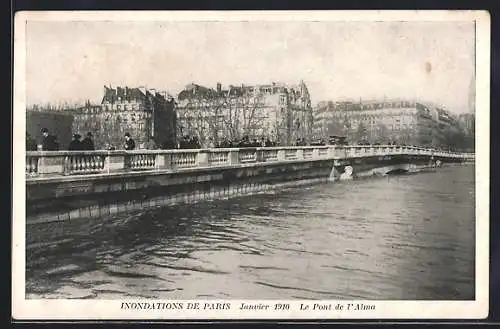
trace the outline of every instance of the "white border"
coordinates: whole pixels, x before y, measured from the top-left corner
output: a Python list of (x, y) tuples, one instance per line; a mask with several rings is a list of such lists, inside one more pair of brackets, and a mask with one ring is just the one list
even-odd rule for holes
[[(15, 14), (14, 31), (14, 78), (13, 139), (15, 143), (13, 151), (13, 250), (12, 273), (13, 277), (12, 316), (16, 319), (50, 319), (54, 320), (89, 319), (100, 320), (145, 319), (353, 319), (475, 319), (487, 317), (489, 304), (489, 155), (490, 35), (490, 17), (487, 11), (316, 11), (220, 12), (208, 11), (198, 12), (132, 11), (92, 12), (19, 12)], [(351, 312), (339, 311), (299, 311), (300, 304), (314, 304), (307, 301), (255, 301), (273, 305), (278, 302), (290, 304), (290, 311), (236, 311), (241, 301), (224, 301), (231, 303), (231, 310), (204, 311), (190, 310), (173, 311), (161, 310), (121, 310), (121, 303), (127, 300), (25, 300), (25, 183), (24, 179), (25, 157), (25, 74), (26, 70), (25, 29), (27, 20), (46, 21), (160, 21), (164, 20), (177, 21), (288, 21), (292, 20), (343, 21), (476, 21), (476, 214), (476, 301), (322, 301), (331, 304), (363, 303), (377, 306), (374, 311)], [(149, 302), (182, 302), (153, 300)], [(203, 303), (204, 301), (182, 301)]]

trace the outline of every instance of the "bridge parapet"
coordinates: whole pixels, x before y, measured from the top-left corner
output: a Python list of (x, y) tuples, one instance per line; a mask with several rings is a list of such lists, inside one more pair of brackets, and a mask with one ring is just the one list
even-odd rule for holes
[(165, 170), (175, 171), (176, 169), (214, 167), (224, 167), (258, 163), (330, 160), (379, 156), (402, 155), (419, 155), (454, 159), (464, 161), (474, 161), (475, 155), (471, 153), (448, 152), (411, 146), (389, 145), (358, 145), (356, 146), (313, 146), (254, 148), (235, 148), (180, 150), (145, 150), (123, 151), (34, 151), (26, 152), (25, 173), (27, 178), (93, 174), (107, 174), (128, 171), (156, 171)]

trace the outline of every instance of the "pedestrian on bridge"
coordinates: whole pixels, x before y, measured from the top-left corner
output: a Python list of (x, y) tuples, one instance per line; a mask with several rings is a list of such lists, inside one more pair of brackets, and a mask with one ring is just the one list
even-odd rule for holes
[(134, 150), (135, 148), (135, 142), (131, 137), (129, 133), (125, 133), (125, 141), (124, 146), (125, 150)]
[(74, 133), (73, 138), (68, 147), (68, 150), (73, 151), (77, 151), (82, 150), (81, 134), (75, 134)]
[(89, 131), (86, 135), (86, 136), (81, 143), (82, 143), (82, 150), (91, 151), (95, 150), (94, 141), (93, 143), (92, 137), (92, 133), (90, 132)]
[(59, 150), (59, 144), (55, 135), (50, 134), (47, 128), (42, 128), (41, 131), (43, 137), (42, 138), (42, 150), (45, 151), (55, 151)]

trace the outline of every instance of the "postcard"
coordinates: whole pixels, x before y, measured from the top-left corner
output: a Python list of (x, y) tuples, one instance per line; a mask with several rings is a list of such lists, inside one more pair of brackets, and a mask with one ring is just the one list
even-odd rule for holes
[(483, 319), (489, 312), (489, 128), (490, 17), (487, 11), (415, 11), (45, 11), (16, 13), (14, 33), (14, 115), (12, 317), (19, 320), (66, 320), (331, 319)]

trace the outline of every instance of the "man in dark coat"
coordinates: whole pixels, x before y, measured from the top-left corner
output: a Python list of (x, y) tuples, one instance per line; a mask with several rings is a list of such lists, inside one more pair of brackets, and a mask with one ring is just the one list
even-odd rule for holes
[(41, 131), (43, 136), (42, 139), (42, 150), (45, 151), (55, 151), (59, 150), (59, 144), (56, 137), (50, 134), (49, 133), (47, 128), (42, 128)]
[(95, 150), (94, 141), (93, 143), (92, 137), (92, 133), (90, 132), (88, 132), (82, 142), (82, 150), (88, 150), (92, 151)]
[(129, 133), (127, 132), (125, 135), (125, 142), (124, 146), (125, 150), (134, 150), (135, 148), (135, 141), (131, 138)]
[(82, 143), (80, 139), (81, 139), (81, 135), (77, 134), (75, 134), (74, 133), (73, 138), (68, 147), (68, 150), (73, 151), (78, 151), (83, 149), (82, 147)]

